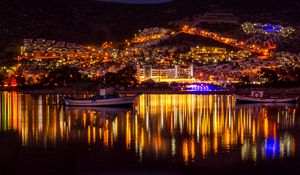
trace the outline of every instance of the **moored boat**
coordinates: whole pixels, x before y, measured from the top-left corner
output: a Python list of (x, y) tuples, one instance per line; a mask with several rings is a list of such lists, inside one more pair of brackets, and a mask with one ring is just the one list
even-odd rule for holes
[(298, 96), (296, 97), (270, 97), (264, 96), (264, 95), (263, 91), (252, 91), (250, 96), (236, 95), (235, 93), (234, 97), (235, 97), (237, 103), (297, 103), (298, 101)]
[(124, 97), (106, 98), (97, 98), (93, 97), (88, 99), (81, 99), (63, 98), (65, 106), (89, 106), (108, 107), (132, 107), (133, 103), (134, 104), (136, 97), (137, 96), (134, 96), (130, 97)]
[(84, 99), (79, 99), (63, 97), (64, 104), (67, 106), (84, 106), (111, 107), (132, 107), (136, 99), (136, 96), (123, 96), (123, 97), (118, 94), (108, 94), (108, 95), (104, 92), (105, 93), (100, 93), (100, 95), (97, 95), (90, 98)]

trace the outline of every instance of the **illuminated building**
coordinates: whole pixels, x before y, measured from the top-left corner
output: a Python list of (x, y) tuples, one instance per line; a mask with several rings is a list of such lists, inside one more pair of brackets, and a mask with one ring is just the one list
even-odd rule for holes
[(74, 43), (67, 43), (63, 41), (59, 41), (42, 39), (35, 39), (37, 40), (29, 39), (24, 39), (23, 42), (23, 46), (21, 46), (21, 51), (19, 56), (18, 59), (29, 59), (33, 58), (44, 59), (51, 59), (72, 58), (99, 58), (103, 59), (103, 57), (106, 53), (105, 48), (99, 47), (97, 47), (85, 46)]
[(185, 81), (190, 82), (193, 80), (194, 72), (193, 66), (192, 64), (188, 67), (182, 67), (178, 65), (172, 66), (162, 66), (154, 67), (150, 65), (145, 65), (141, 67), (140, 66), (139, 64), (137, 67), (137, 75), (139, 75), (139, 79), (140, 81), (144, 81), (150, 79), (151, 79), (157, 82), (161, 82), (165, 81), (169, 82), (176, 81)]
[(198, 47), (192, 47), (188, 53), (180, 55), (180, 58), (190, 58), (195, 62), (203, 63), (216, 62), (223, 61), (228, 55), (226, 48), (208, 47), (202, 47), (196, 46)]
[(242, 27), (245, 33), (248, 34), (257, 34), (255, 33), (264, 34), (266, 35), (269, 34), (277, 35), (283, 37), (287, 37), (291, 35), (295, 32), (295, 29), (293, 27), (287, 26), (289, 27), (284, 27), (281, 25), (264, 24), (258, 23), (254, 23), (246, 22), (242, 24)]

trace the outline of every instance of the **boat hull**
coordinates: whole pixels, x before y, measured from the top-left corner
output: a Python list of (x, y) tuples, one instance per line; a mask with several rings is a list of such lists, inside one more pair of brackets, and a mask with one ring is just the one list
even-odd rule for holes
[(249, 97), (237, 95), (234, 95), (235, 98), (237, 103), (297, 103), (298, 101), (298, 97), (290, 98), (263, 98)]
[(134, 104), (136, 98), (135, 96), (133, 97), (124, 97), (108, 99), (100, 99), (96, 100), (88, 99), (69, 99), (65, 98), (64, 100), (64, 104), (67, 106), (85, 106), (104, 107), (132, 107), (133, 103)]

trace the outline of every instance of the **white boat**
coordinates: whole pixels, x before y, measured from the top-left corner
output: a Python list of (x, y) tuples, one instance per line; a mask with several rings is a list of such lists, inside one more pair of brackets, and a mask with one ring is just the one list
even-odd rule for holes
[(237, 103), (297, 103), (298, 101), (298, 96), (296, 97), (266, 97), (263, 95), (263, 91), (252, 91), (250, 96), (234, 95), (235, 98)]
[(68, 98), (64, 97), (63, 99), (66, 106), (89, 106), (108, 107), (132, 107), (133, 103), (134, 104), (136, 97), (137, 96), (124, 97), (120, 97), (98, 96), (94, 96), (94, 97), (87, 99), (80, 99)]
[(88, 106), (93, 107), (91, 106), (104, 107), (132, 107), (136, 99), (136, 96), (125, 96), (121, 97), (120, 95), (115, 93), (113, 94), (106, 94), (106, 90), (105, 89), (101, 89), (100, 91), (100, 95), (97, 95), (90, 98), (84, 99), (79, 99), (63, 97), (64, 104), (67, 106)]

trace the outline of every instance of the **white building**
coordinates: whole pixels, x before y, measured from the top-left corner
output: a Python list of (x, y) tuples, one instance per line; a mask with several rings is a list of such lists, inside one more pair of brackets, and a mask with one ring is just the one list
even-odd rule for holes
[(154, 80), (156, 82), (174, 82), (172, 81), (181, 82), (190, 82), (194, 80), (193, 75), (194, 77), (194, 73), (193, 64), (188, 67), (182, 67), (178, 65), (172, 66), (154, 67), (150, 65), (147, 65), (143, 66), (137, 65), (137, 77), (141, 82), (150, 79)]

